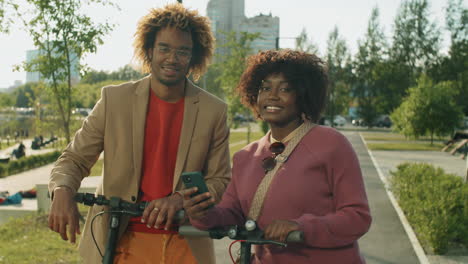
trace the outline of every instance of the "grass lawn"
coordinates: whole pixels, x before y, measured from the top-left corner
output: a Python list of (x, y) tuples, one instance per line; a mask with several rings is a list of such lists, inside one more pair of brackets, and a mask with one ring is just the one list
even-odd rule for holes
[(13, 219), (6, 223), (0, 226), (0, 263), (30, 264), (33, 263), (81, 263), (76, 247), (78, 246), (62, 240), (58, 234), (50, 230), (47, 225), (47, 216), (43, 213), (34, 213), (26, 217)]
[(391, 151), (393, 150), (398, 151), (402, 150), (411, 151), (439, 151), (443, 148), (443, 144), (439, 143), (435, 143), (432, 145), (429, 143), (410, 142), (406, 143), (394, 143), (388, 142), (390, 143), (368, 143), (367, 145), (370, 150), (384, 150)]
[[(234, 143), (247, 140), (247, 132), (231, 132), (230, 135), (230, 144), (234, 144)], [(263, 132), (251, 132), (250, 139), (251, 143), (252, 142), (260, 138), (264, 135)]]
[(16, 144), (19, 144), (13, 141), (15, 140), (10, 140), (8, 144), (7, 143), (6, 141), (2, 141), (0, 145), (0, 150), (3, 150)]
[(418, 151), (440, 151), (444, 147), (443, 142), (444, 139), (440, 139), (434, 140), (433, 144), (430, 143), (430, 139), (426, 137), (419, 139), (406, 139), (403, 135), (392, 132), (361, 132), (362, 136), (363, 136), (367, 143), (368, 148), (372, 150), (395, 150)]

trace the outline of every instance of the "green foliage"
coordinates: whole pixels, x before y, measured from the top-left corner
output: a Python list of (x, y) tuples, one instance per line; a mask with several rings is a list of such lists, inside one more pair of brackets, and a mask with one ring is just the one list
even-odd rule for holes
[(17, 160), (11, 160), (5, 164), (0, 164), (0, 178), (25, 171), (42, 166), (48, 164), (57, 160), (61, 153), (58, 151), (55, 151), (44, 154), (28, 156), (21, 158)]
[(327, 44), (327, 50), (326, 61), (328, 65), (330, 82), (329, 89), (329, 93), (326, 111), (326, 114), (330, 120), (332, 125), (334, 117), (338, 114), (344, 114), (347, 110), (351, 100), (350, 96), (351, 88), (350, 82), (352, 74), (352, 67), (350, 54), (345, 40), (340, 35), (337, 27), (329, 34)]
[(436, 82), (447, 81), (453, 81), (458, 91), (458, 94), (456, 98), (457, 103), (463, 110), (464, 114), (468, 116), (468, 88), (468, 9), (463, 6), (463, 0), (449, 0), (446, 12), (446, 19), (447, 27), (450, 31), (451, 41), (449, 52), (449, 54), (440, 58), (434, 66), (428, 69), (428, 73)]
[(416, 164), (406, 163), (398, 166), (397, 171), (392, 173), (391, 185), (393, 191), (398, 199), (399, 203), (417, 234), (423, 245), (430, 248), (437, 254), (443, 254), (447, 252), (449, 243), (463, 241), (467, 246), (468, 228), (468, 216), (467, 212), (468, 184), (465, 184), (461, 178), (455, 175), (445, 174), (443, 170), (427, 164)]
[(102, 82), (106, 81), (115, 80), (128, 81), (142, 79), (145, 75), (137, 71), (128, 64), (122, 67), (115, 71), (109, 73), (105, 71), (101, 71), (91, 70), (87, 71), (79, 83), (89, 84), (93, 84)]
[(93, 108), (96, 102), (100, 99), (101, 93), (101, 89), (106, 86), (111, 85), (115, 85), (119, 84), (123, 82), (122, 80), (107, 80), (102, 82), (94, 83), (81, 83), (76, 85), (75, 90), (76, 92), (74, 100), (74, 106), (80, 108)]
[(229, 52), (228, 54), (221, 58), (221, 62), (217, 66), (220, 72), (218, 79), (224, 95), (229, 107), (228, 117), (231, 124), (233, 123), (233, 118), (236, 113), (244, 114), (247, 117), (251, 112), (241, 104), (240, 98), (236, 91), (237, 85), (246, 65), (246, 59), (251, 52), (251, 43), (261, 35), (259, 33), (237, 32), (231, 32), (226, 34), (227, 42), (223, 47), (228, 48)]
[(9, 107), (13, 106), (15, 99), (13, 94), (11, 93), (1, 93), (0, 91), (0, 109), (4, 108), (5, 107)]
[(65, 263), (69, 264), (74, 263), (81, 263), (79, 255), (76, 246), (62, 240), (59, 235), (48, 228), (48, 216), (44, 213), (33, 213), (23, 218), (15, 218), (0, 226), (0, 263), (30, 264), (31, 263)]
[(208, 68), (207, 72), (203, 75), (199, 81), (198, 85), (212, 94), (213, 94), (222, 99), (226, 98), (225, 97), (224, 90), (222, 89), (219, 77), (221, 75), (222, 67), (219, 65), (213, 64)]
[(0, 33), (5, 32), (3, 33), (8, 33), (11, 22), (11, 21), (8, 17), (7, 6), (5, 2), (5, 0), (0, 0)]
[(441, 39), (441, 34), (439, 29), (435, 22), (430, 21), (429, 6), (428, 0), (404, 0), (401, 3), (394, 21), (393, 28), (392, 45), (388, 52), (388, 58), (383, 63), (378, 65), (376, 70), (380, 80), (378, 86), (381, 91), (381, 96), (379, 104), (383, 113), (389, 113), (395, 110), (401, 103), (403, 98), (407, 93), (408, 88), (415, 85), (416, 81), (420, 74), (437, 61), (439, 54)]
[(427, 67), (436, 60), (440, 48), (441, 38), (441, 33), (435, 22), (430, 21), (429, 0), (403, 0), (400, 6), (394, 22), (394, 26), (393, 45), (391, 49), (391, 57), (400, 63), (409, 66), (414, 74), (413, 76), (418, 76), (421, 72), (422, 67)]
[(56, 106), (66, 139), (70, 141), (70, 132), (72, 104), (73, 84), (77, 81), (73, 76), (80, 71), (81, 67), (78, 60), (85, 54), (96, 51), (98, 44), (103, 44), (103, 37), (112, 29), (112, 25), (105, 23), (94, 23), (89, 16), (83, 13), (83, 5), (106, 5), (111, 3), (106, 0), (90, 0), (85, 2), (77, 0), (28, 0), (20, 6), (11, 0), (7, 0), (9, 4), (15, 11), (15, 15), (33, 39), (34, 44), (38, 50), (37, 58), (23, 64), (24, 71), (33, 72), (38, 72), (45, 81), (48, 92)]
[(418, 81), (418, 85), (409, 89), (409, 95), (404, 100), (402, 104), (393, 112), (391, 116), (395, 129), (406, 136), (413, 137), (417, 137), (425, 135), (430, 135), (432, 144), (434, 135), (443, 136), (452, 133), (460, 122), (462, 117), (462, 113), (460, 108), (455, 102), (456, 90), (452, 82), (446, 82), (435, 84), (426, 76), (422, 75)]
[(368, 149), (373, 150), (397, 151), (438, 151), (443, 148), (444, 145), (440, 143), (433, 144), (417, 142), (398, 142), (392, 143), (394, 142), (389, 142), (387, 143), (368, 143), (367, 145)]
[(303, 28), (300, 34), (295, 40), (295, 49), (297, 50), (315, 54), (318, 54), (319, 52), (318, 46), (310, 40), (308, 36), (305, 28)]
[(362, 118), (366, 124), (372, 125), (379, 114), (384, 114), (383, 110), (382, 102), (385, 102), (384, 95), (381, 88), (382, 88), (384, 80), (380, 71), (384, 68), (380, 67), (384, 62), (384, 56), (386, 51), (387, 45), (383, 31), (379, 23), (379, 12), (378, 8), (374, 8), (370, 19), (368, 23), (367, 31), (364, 40), (359, 42), (359, 49), (354, 62), (354, 69), (355, 77), (353, 89), (354, 95), (357, 99), (358, 105), (358, 116)]
[(260, 122), (261, 130), (265, 135), (269, 130), (270, 129), (268, 123), (264, 121), (258, 121)]

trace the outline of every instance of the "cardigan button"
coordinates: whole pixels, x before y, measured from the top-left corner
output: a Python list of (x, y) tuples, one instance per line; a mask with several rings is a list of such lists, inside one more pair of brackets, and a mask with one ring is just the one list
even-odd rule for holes
[(132, 196), (131, 199), (133, 202), (136, 201), (136, 197), (134, 196)]

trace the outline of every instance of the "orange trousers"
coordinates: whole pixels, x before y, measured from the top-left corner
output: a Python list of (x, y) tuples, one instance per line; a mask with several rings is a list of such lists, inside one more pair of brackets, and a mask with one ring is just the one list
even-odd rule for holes
[(186, 240), (178, 234), (156, 234), (126, 231), (120, 241), (116, 249), (116, 253), (114, 259), (114, 264), (197, 264), (197, 263)]

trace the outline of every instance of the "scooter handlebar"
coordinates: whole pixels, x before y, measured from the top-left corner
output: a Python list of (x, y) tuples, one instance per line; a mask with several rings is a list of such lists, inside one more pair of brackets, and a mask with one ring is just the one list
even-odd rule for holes
[[(218, 239), (228, 236), (229, 236), (229, 230), (222, 229), (216, 228), (217, 229), (204, 230), (200, 230), (192, 226), (180, 226), (179, 229), (179, 234), (184, 236), (195, 237), (208, 237)], [(304, 242), (304, 235), (303, 231), (296, 230), (289, 233), (287, 237), (285, 242), (288, 243), (300, 243)]]

